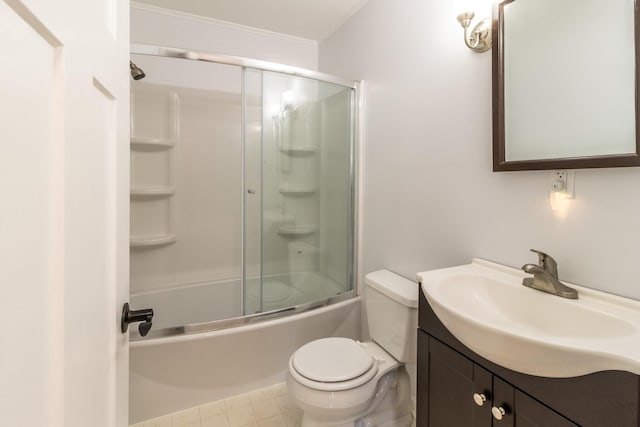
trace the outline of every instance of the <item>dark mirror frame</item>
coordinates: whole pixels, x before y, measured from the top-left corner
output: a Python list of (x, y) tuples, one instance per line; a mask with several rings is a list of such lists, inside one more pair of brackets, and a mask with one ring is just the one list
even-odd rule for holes
[(504, 58), (503, 54), (504, 44), (504, 6), (518, 0), (505, 0), (495, 6), (493, 10), (492, 31), (492, 52), (493, 142), (493, 171), (544, 170), (594, 168), (623, 167), (640, 166), (640, 135), (639, 104), (640, 92), (638, 74), (638, 67), (640, 63), (640, 47), (639, 38), (640, 15), (637, 3), (634, 8), (635, 37), (636, 91), (635, 97), (636, 119), (636, 148), (635, 153), (629, 154), (594, 156), (548, 159), (520, 161), (505, 161), (504, 84)]

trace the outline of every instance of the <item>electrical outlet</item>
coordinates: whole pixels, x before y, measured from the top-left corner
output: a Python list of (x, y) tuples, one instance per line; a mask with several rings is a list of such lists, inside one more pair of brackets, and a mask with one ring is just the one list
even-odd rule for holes
[(575, 194), (574, 179), (574, 171), (570, 170), (556, 170), (551, 172), (550, 178), (552, 191), (562, 191), (564, 190), (567, 194), (568, 198), (574, 198)]
[(566, 181), (567, 175), (567, 171), (565, 170), (557, 170), (553, 172), (555, 179), (559, 181)]

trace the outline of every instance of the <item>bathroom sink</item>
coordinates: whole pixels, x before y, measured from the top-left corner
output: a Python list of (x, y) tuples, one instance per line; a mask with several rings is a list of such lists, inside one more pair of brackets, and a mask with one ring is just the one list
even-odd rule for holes
[(456, 267), (424, 272), (417, 275), (426, 298), (436, 315), (452, 334), (468, 347), (488, 360), (515, 371), (546, 377), (573, 377), (606, 370), (622, 370), (640, 374), (640, 302), (567, 283), (579, 292), (579, 300), (570, 300), (522, 286), (522, 280), (529, 275), (520, 270), (475, 258), (471, 264)]

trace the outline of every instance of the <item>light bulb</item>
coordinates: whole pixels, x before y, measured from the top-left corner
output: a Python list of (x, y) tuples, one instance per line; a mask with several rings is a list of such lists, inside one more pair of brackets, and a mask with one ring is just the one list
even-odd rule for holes
[(555, 191), (552, 190), (549, 197), (551, 208), (554, 214), (558, 218), (565, 218), (568, 214), (569, 209), (570, 205), (570, 196), (565, 190)]
[(475, 6), (473, 0), (451, 0), (451, 7), (455, 17), (463, 13), (468, 12), (474, 12), (474, 8)]
[(451, 0), (451, 6), (455, 17), (463, 13), (469, 12), (473, 12), (475, 14), (476, 18), (483, 19), (491, 16), (492, 9), (492, 5), (498, 1), (496, 0)]

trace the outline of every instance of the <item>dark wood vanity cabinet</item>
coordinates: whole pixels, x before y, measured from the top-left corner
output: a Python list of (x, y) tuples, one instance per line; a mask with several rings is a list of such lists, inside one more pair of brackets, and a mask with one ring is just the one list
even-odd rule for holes
[[(640, 398), (640, 381), (638, 375), (619, 371), (609, 371), (571, 378), (546, 378), (531, 376), (506, 369), (483, 358), (467, 348), (451, 334), (437, 318), (421, 293), (418, 338), (417, 427), (623, 427), (640, 426), (640, 416), (638, 403)], [(499, 420), (492, 414), (492, 407), (497, 413)]]
[[(416, 426), (429, 427), (460, 427), (464, 426), (475, 427), (573, 427), (577, 425), (522, 392), (451, 348), (419, 329), (418, 335), (419, 361), (419, 384), (426, 388), (419, 391), (418, 421)], [(492, 413), (492, 409), (499, 411), (500, 420), (495, 419)]]

